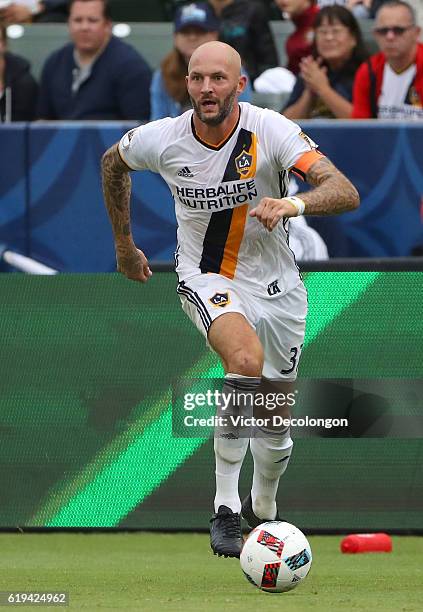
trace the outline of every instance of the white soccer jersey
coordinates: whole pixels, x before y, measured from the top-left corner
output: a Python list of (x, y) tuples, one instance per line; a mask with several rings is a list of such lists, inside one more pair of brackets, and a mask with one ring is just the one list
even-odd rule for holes
[[(412, 85), (414, 81), (417, 69), (416, 64), (413, 64), (408, 68), (399, 74), (394, 71), (386, 61), (383, 74), (381, 95), (378, 100), (378, 117), (392, 119), (412, 119), (421, 120), (423, 117), (423, 110), (420, 105), (420, 101)], [(413, 97), (417, 99), (413, 103)]]
[(278, 198), (287, 195), (288, 171), (292, 169), (303, 176), (319, 155), (316, 145), (302, 133), (300, 127), (276, 112), (241, 103), (239, 121), (227, 138), (217, 146), (202, 141), (196, 133), (191, 110), (176, 118), (165, 118), (139, 127), (127, 133), (120, 142), (119, 151), (126, 164), (133, 170), (149, 169), (162, 175), (171, 190), (175, 203), (178, 228), (177, 232), (176, 269), (180, 282), (200, 273), (214, 272), (246, 284), (255, 294), (269, 297), (274, 293), (267, 288), (276, 285), (283, 294), (300, 283), (298, 268), (288, 244), (288, 219), (281, 221), (271, 233), (255, 218), (247, 214), (266, 196)]

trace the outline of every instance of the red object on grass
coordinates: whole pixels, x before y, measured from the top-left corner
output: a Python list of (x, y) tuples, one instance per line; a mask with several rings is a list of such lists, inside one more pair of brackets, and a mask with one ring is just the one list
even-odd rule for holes
[(387, 533), (375, 533), (373, 534), (351, 534), (345, 537), (341, 542), (341, 549), (342, 553), (352, 553), (375, 552), (392, 552), (392, 539)]

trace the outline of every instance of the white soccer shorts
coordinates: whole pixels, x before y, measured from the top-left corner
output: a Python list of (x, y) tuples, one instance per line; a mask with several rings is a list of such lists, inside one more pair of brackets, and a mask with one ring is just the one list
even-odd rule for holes
[(213, 321), (218, 317), (229, 312), (241, 313), (255, 330), (262, 344), (264, 351), (264, 359), (263, 376), (270, 379), (295, 380), (304, 339), (307, 309), (307, 292), (302, 282), (288, 293), (268, 299), (253, 295), (238, 282), (217, 274), (208, 273), (192, 277), (178, 284), (177, 291), (180, 297), (183, 310), (207, 340), (208, 331)]

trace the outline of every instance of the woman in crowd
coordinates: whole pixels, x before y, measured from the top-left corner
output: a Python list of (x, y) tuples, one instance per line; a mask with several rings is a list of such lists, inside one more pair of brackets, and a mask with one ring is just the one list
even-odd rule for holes
[[(166, 117), (176, 117), (191, 107), (186, 85), (187, 67), (192, 54), (200, 45), (206, 42), (219, 39), (219, 23), (211, 7), (205, 2), (199, 2), (180, 7), (176, 12), (174, 23), (174, 48), (162, 61), (161, 68), (154, 73), (151, 86), (151, 119), (154, 120)], [(250, 101), (251, 95), (251, 89), (249, 85), (240, 97), (241, 101)]]
[(284, 115), (291, 119), (326, 117), (327, 118), (350, 118), (352, 110), (352, 92), (355, 73), (360, 64), (367, 59), (368, 55), (357, 20), (349, 10), (339, 5), (333, 5), (322, 8), (316, 18), (314, 26), (315, 36), (312, 55), (303, 59), (300, 64), (300, 73), (291, 95), (283, 111)]

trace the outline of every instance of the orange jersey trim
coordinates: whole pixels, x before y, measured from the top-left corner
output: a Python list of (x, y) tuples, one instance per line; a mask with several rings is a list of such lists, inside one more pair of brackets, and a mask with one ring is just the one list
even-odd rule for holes
[(194, 120), (194, 115), (192, 115), (191, 120), (191, 127), (194, 138), (206, 147), (216, 151), (222, 148), (231, 138), (235, 132), (238, 127), (240, 121), (241, 115), (241, 109), (239, 106), (239, 113), (238, 118), (235, 124), (228, 134), (217, 144), (213, 144), (208, 142), (204, 139), (199, 136), (195, 127)]
[(231, 130), (219, 143), (215, 144), (209, 142), (197, 134), (197, 139), (203, 144), (210, 148), (214, 149), (218, 149), (228, 142), (234, 133), (237, 127), (237, 123)]
[(248, 204), (245, 204), (234, 209), (228, 234), (219, 273), (226, 277), (234, 279), (238, 259), (238, 255), (243, 236), (247, 218)]

